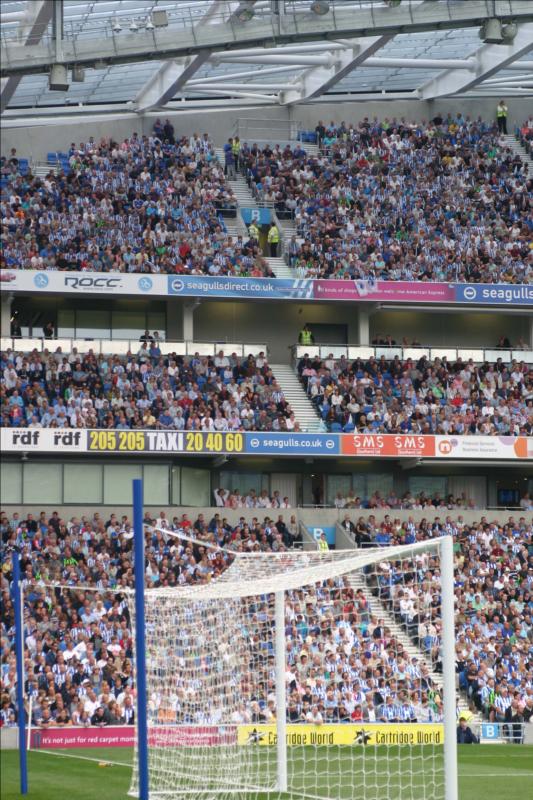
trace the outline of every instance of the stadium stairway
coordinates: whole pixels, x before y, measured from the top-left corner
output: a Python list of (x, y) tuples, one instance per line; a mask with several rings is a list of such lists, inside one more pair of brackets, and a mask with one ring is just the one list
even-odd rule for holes
[[(356, 572), (347, 576), (348, 584), (356, 591), (362, 588), (367, 599), (371, 613), (379, 618), (383, 619), (385, 624), (390, 630), (395, 639), (402, 644), (405, 651), (411, 658), (416, 657), (420, 662), (425, 661), (430, 667), (430, 662), (426, 654), (416, 645), (402, 626), (398, 623), (385, 605), (378, 599), (369, 594), (367, 586), (360, 572)], [(464, 694), (458, 690), (458, 706), (459, 712), (467, 711), (472, 714), (472, 721), (480, 724), (482, 720), (478, 713), (472, 713), (468, 702)], [(442, 694), (443, 680), (442, 674), (430, 668), (430, 676)]]
[(237, 199), (239, 206), (246, 208), (250, 208), (254, 209), (258, 208), (257, 202), (253, 196), (244, 176), (238, 173), (236, 179), (227, 181)]
[(529, 176), (533, 175), (533, 159), (521, 143), (513, 133), (508, 135), (504, 136), (507, 146), (511, 149), (514, 154), (518, 154), (523, 162), (527, 164), (529, 169)]
[(288, 243), (292, 237), (297, 235), (296, 226), (293, 219), (281, 219), (278, 217), (279, 224), (281, 228), (284, 242)]
[(320, 419), (292, 367), (286, 364), (271, 364), (271, 369), (283, 392), (287, 401), (290, 405), (296, 419), (299, 423), (302, 431), (312, 433), (321, 430)]
[(266, 257), (269, 266), (277, 278), (281, 278), (292, 279), (294, 276), (294, 271), (289, 267), (284, 258), (280, 257)]

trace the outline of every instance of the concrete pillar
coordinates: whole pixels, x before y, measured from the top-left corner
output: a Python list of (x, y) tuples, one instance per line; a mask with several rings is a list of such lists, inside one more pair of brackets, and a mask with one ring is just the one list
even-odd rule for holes
[(1, 298), (0, 328), (0, 335), (3, 337), (9, 337), (11, 333), (11, 310), (13, 295), (9, 293), (2, 293)]
[(168, 299), (166, 305), (166, 341), (175, 342), (182, 340), (182, 304), (177, 299)]
[(358, 345), (370, 345), (370, 337), (369, 324), (370, 316), (369, 311), (365, 308), (360, 306), (358, 309)]

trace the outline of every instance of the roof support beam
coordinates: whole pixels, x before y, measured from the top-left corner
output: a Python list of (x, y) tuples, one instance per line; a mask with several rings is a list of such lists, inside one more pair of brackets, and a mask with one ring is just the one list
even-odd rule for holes
[(195, 73), (200, 69), (210, 56), (210, 50), (196, 56), (188, 57), (179, 61), (165, 61), (160, 68), (147, 82), (137, 95), (135, 99), (136, 110), (139, 114), (167, 104)]
[[(327, 36), (335, 41), (340, 37), (392, 36), (396, 34), (470, 27), (478, 27), (494, 6), (486, 0), (470, 0), (459, 3), (423, 2), (419, 4), (403, 3), (396, 7), (383, 6), (373, 3), (363, 4), (352, 10), (334, 0), (332, 13), (322, 16), (292, 13), (289, 6), (284, 15), (272, 15), (268, 9), (260, 9), (248, 23), (237, 23), (232, 17), (228, 19), (218, 11), (214, 16), (212, 25), (199, 25), (189, 18), (183, 17), (167, 27), (118, 36), (112, 35), (111, 27), (105, 28), (96, 48), (93, 37), (65, 38), (63, 43), (64, 61), (70, 65), (92, 66), (97, 58), (109, 65), (116, 63), (131, 63), (149, 60), (162, 60), (197, 54), (206, 50), (228, 50), (254, 46), (264, 47), (265, 43), (290, 44), (316, 40), (323, 42)], [(45, 73), (55, 61), (54, 49), (50, 40), (24, 47), (3, 37), (0, 58), (2, 76)], [(530, 0), (506, 0), (501, 16), (504, 21), (526, 22), (533, 21), (533, 5)]]
[(459, 92), (464, 93), (509, 65), (533, 50), (533, 23), (525, 23), (520, 26), (513, 42), (505, 45), (495, 44), (486, 44), (479, 48), (474, 55), (475, 65), (473, 69), (447, 70), (426, 83), (417, 90), (417, 96), (424, 100), (453, 95)]
[[(28, 4), (26, 11), (22, 12), (16, 12), (19, 23), (17, 32), (21, 43), (26, 46), (38, 44), (52, 17), (54, 4), (52, 0), (31, 0)], [(4, 111), (14, 94), (20, 81), (20, 76), (13, 75), (2, 80), (0, 88), (0, 113)]]
[[(193, 75), (201, 68), (211, 55), (211, 50), (207, 49), (195, 55), (186, 57), (178, 61), (165, 61), (156, 73), (147, 82), (138, 93), (135, 99), (136, 109), (139, 113), (164, 105), (169, 102)], [(198, 27), (213, 25), (218, 9), (217, 1), (213, 0), (198, 23)], [(230, 14), (238, 4), (233, 0), (226, 5)]]
[(341, 52), (332, 54), (332, 62), (327, 66), (318, 66), (303, 72), (292, 90), (281, 92), (280, 99), (282, 105), (292, 105), (322, 95), (346, 76), (355, 68), (376, 52), (390, 40), (393, 36), (380, 36), (353, 40), (350, 46)]

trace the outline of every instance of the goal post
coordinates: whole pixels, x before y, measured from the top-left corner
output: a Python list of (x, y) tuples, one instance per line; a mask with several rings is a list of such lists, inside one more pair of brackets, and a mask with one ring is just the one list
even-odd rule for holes
[(15, 550), (12, 555), (12, 583), (11, 590), (13, 602), (15, 625), (15, 648), (17, 681), (16, 686), (17, 720), (19, 760), (19, 776), (20, 794), (24, 796), (28, 794), (28, 780), (25, 707), (24, 702), (24, 624), (20, 556), (19, 551)]
[[(182, 534), (185, 580), (178, 586), (141, 590), (142, 582), (136, 579), (136, 592), (144, 591), (144, 611), (135, 621), (136, 643), (145, 638), (145, 681), (138, 681), (138, 705), (146, 691), (147, 727), (143, 736), (137, 715), (136, 755), (130, 790), (131, 796), (203, 800), (300, 800), (457, 800), (453, 541), (449, 536), (406, 545), (352, 551), (257, 553), (224, 552), (227, 568), (215, 577), (196, 584), (187, 579), (187, 535)], [(437, 670), (442, 673), (442, 689), (436, 685)], [(424, 627), (443, 633), (424, 635)], [(142, 658), (136, 658), (137, 671), (142, 669)], [(140, 781), (145, 769), (145, 795)], [(422, 652), (422, 664), (412, 653)], [(136, 546), (136, 572), (140, 561)]]

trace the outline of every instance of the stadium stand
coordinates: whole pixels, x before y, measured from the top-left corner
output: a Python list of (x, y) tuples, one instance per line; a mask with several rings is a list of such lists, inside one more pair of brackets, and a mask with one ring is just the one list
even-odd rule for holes
[[(132, 639), (128, 607), (119, 590), (132, 585), (132, 536), (129, 516), (95, 514), (66, 520), (55, 511), (50, 517), (38, 511), (32, 514), (2, 513), (0, 520), (2, 540), (2, 700), (0, 718), (3, 725), (15, 725), (12, 603), (8, 592), (11, 548), (18, 546), (22, 552), (27, 621), (26, 649), (27, 691), (34, 699), (33, 723), (43, 728), (70, 725), (102, 725), (132, 723), (133, 707)], [(286, 718), (292, 722), (308, 721), (313, 713), (325, 721), (438, 721), (441, 717), (439, 688), (434, 679), (439, 669), (440, 638), (439, 603), (435, 602), (429, 619), (426, 612), (439, 565), (427, 557), (418, 563), (390, 563), (385, 554), (377, 572), (367, 575), (367, 586), (383, 608), (369, 607), (361, 584), (351, 584), (350, 577), (313, 591), (304, 607), (296, 591), (285, 608), (291, 679)], [(529, 653), (532, 635), (530, 584), (533, 525), (523, 517), (500, 524), (482, 518), (470, 526), (453, 517), (420, 523), (359, 520), (354, 526), (354, 544), (364, 547), (413, 542), (440, 535), (454, 536), (457, 577), (457, 669), (459, 684), (472, 708), (491, 720), (508, 721), (510, 706), (528, 722), (533, 716), (533, 692)], [(162, 511), (157, 519), (148, 515), (146, 580), (155, 587), (210, 580), (232, 560), (228, 554), (209, 557), (200, 543), (224, 545), (233, 550), (274, 550), (302, 545), (293, 516), (287, 525), (283, 516), (249, 525), (243, 521), (233, 527), (215, 514), (208, 523), (201, 514), (193, 522), (186, 515), (169, 520)], [(238, 722), (267, 722), (273, 718), (272, 702), (264, 693), (238, 711)], [(422, 659), (403, 650), (387, 622), (387, 613), (402, 626), (422, 653)], [(192, 722), (185, 704), (177, 704), (175, 720)], [(194, 537), (196, 544), (172, 539), (172, 530)], [(72, 591), (44, 587), (51, 579), (72, 587)], [(266, 685), (261, 667), (257, 667), (256, 686)], [(76, 584), (98, 587), (104, 594), (76, 588)], [(341, 678), (331, 680), (339, 664), (345, 664)], [(337, 617), (335, 609), (340, 602), (345, 616)]]
[(53, 165), (46, 176), (34, 176), (24, 168), (24, 162), (13, 156), (2, 160), (2, 201), (0, 205), (3, 239), (0, 267), (4, 268), (76, 270), (248, 276), (268, 276), (272, 274), (255, 238), (228, 235), (222, 214), (236, 216), (236, 201), (225, 181), (223, 169), (215, 158), (211, 141), (206, 134), (183, 138), (176, 143), (135, 134), (121, 143), (105, 140), (72, 144), (68, 154), (57, 154), (60, 171), (56, 176)]
[(132, 428), (218, 431), (237, 430), (299, 430), (299, 425), (279, 386), (263, 352), (242, 358), (233, 353), (228, 357), (221, 349), (212, 359), (196, 354), (190, 357), (172, 352), (162, 355), (160, 341), (142, 341), (136, 353), (127, 352), (124, 356), (95, 354), (92, 349), (82, 355), (76, 351), (64, 353), (60, 347), (53, 351), (21, 353), (7, 351), (0, 354), (2, 405), (2, 426), (41, 428), (52, 427), (128, 429)]
[(501, 358), (496, 363), (475, 364), (473, 360), (452, 363), (439, 359), (431, 361), (424, 356), (417, 361), (410, 359), (403, 361), (398, 357), (389, 362), (385, 356), (349, 362), (344, 356), (337, 360), (332, 355), (326, 360), (305, 356), (298, 361), (297, 370), (310, 398), (331, 430), (389, 433), (414, 432), (424, 434), (492, 435), (521, 434), (530, 435), (533, 429), (532, 372), (531, 365), (514, 360), (506, 365)]
[(249, 182), (257, 197), (274, 205), (278, 214), (294, 218), (298, 236), (288, 243), (288, 259), (300, 277), (518, 283), (531, 281), (531, 228), (528, 219), (528, 169), (491, 124), (458, 115), (427, 124), (392, 120), (365, 119), (356, 126), (331, 122), (326, 129), (319, 158), (307, 157), (302, 147), (242, 146), (241, 159)]
[[(357, 125), (329, 123), (318, 156), (307, 154), (304, 146), (241, 144), (238, 162), (259, 202), (273, 205), (280, 218), (294, 218), (298, 236), (286, 243), (287, 259), (299, 277), (504, 283), (530, 283), (532, 270), (529, 169), (492, 124), (456, 115), (428, 123), (408, 123), (403, 120), (364, 120)], [(35, 178), (28, 171), (28, 162), (13, 155), (2, 158), (2, 268), (48, 269), (248, 276), (258, 277), (272, 275), (256, 236), (234, 238), (226, 233), (223, 213), (235, 215), (237, 204), (208, 134), (185, 137), (176, 142), (155, 133), (151, 136), (133, 136), (120, 143), (105, 139), (70, 145), (69, 153), (55, 155), (62, 171)], [(31, 235), (21, 235), (29, 225)], [(85, 195), (82, 205), (75, 197)]]

